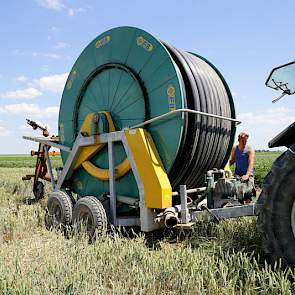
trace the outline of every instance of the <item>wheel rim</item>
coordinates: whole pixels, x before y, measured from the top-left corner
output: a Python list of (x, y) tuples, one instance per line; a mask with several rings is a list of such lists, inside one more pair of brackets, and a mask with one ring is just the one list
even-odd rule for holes
[(58, 203), (54, 203), (52, 209), (53, 223), (56, 227), (57, 226), (62, 224), (62, 210), (59, 204)]
[(83, 208), (81, 208), (81, 211), (78, 216), (78, 224), (80, 231), (81, 229), (81, 227), (85, 227), (87, 233), (90, 237), (93, 233), (94, 227), (92, 217), (90, 213), (87, 209)]

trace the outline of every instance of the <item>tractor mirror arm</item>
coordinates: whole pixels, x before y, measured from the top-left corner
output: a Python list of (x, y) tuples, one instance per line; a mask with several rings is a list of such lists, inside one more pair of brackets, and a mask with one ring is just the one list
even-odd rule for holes
[(289, 94), (287, 92), (283, 91), (283, 92), (279, 97), (272, 100), (272, 103), (274, 103), (278, 101), (282, 98), (287, 94)]
[(275, 103), (276, 102), (285, 96), (286, 94), (289, 95), (291, 94), (291, 92), (287, 85), (289, 83), (283, 83), (278, 81), (278, 82), (273, 79), (272, 80), (272, 81), (275, 85), (277, 88), (278, 89), (282, 90), (283, 91), (281, 95), (279, 97), (272, 100), (272, 103)]

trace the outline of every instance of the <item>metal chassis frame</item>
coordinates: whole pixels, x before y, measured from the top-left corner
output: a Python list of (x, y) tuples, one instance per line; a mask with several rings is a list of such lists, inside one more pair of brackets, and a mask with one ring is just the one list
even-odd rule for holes
[[(144, 189), (143, 184), (137, 171), (136, 165), (131, 151), (128, 145), (124, 131), (116, 131), (118, 132), (107, 133), (99, 135), (99, 143), (107, 143), (109, 159), (109, 190), (111, 221), (114, 226), (140, 226), (142, 231), (148, 232), (164, 226), (162, 224), (154, 222), (157, 216), (156, 212), (152, 209), (145, 207), (144, 196)], [(140, 217), (117, 217), (117, 202), (129, 198), (124, 196), (117, 196), (115, 182), (115, 172), (113, 144), (118, 141), (121, 141), (124, 147), (127, 156), (130, 162), (131, 166), (139, 191), (139, 200), (134, 199), (134, 204), (138, 203), (140, 210)], [(180, 222), (179, 226), (191, 225), (200, 218), (210, 215), (216, 219), (223, 219), (240, 217), (245, 216), (256, 216), (257, 204), (236, 206), (232, 207), (211, 209), (200, 211), (197, 210), (189, 212), (187, 200), (188, 194), (198, 192), (203, 192), (207, 189), (206, 187), (190, 189), (186, 189), (186, 185), (180, 185), (180, 191), (171, 193), (173, 196), (180, 195), (181, 204), (175, 206), (177, 212), (180, 212)], [(54, 191), (65, 190), (67, 186), (67, 182), (74, 172), (73, 168), (83, 147), (97, 144), (97, 136), (83, 136), (79, 134), (76, 139), (61, 173), (56, 181), (54, 178), (53, 171), (47, 147), (52, 145), (52, 141), (43, 139), (41, 140), (44, 145), (52, 187)], [(39, 138), (29, 138), (25, 138), (39, 142)]]
[[(144, 191), (143, 184), (137, 171), (136, 165), (131, 151), (128, 145), (124, 130), (121, 131), (100, 134), (98, 139), (97, 135), (85, 136), (79, 133), (72, 148), (67, 147), (52, 140), (39, 137), (33, 137), (23, 136), (24, 139), (44, 144), (44, 147), (50, 175), (52, 187), (54, 191), (63, 190), (67, 187), (66, 183), (71, 177), (74, 171), (74, 166), (78, 158), (83, 147), (94, 145), (100, 143), (107, 143), (109, 159), (109, 179), (111, 219), (113, 226), (140, 226), (142, 231), (151, 231), (163, 226), (159, 223), (154, 222), (157, 216), (155, 210), (145, 207), (144, 196)], [(118, 217), (116, 208), (118, 199), (116, 194), (115, 179), (113, 143), (117, 141), (121, 141), (131, 165), (132, 171), (136, 180), (139, 191), (139, 200), (134, 199), (134, 203), (139, 202), (140, 214), (140, 218), (132, 217)], [(189, 225), (196, 221), (205, 211), (194, 211), (190, 213), (187, 202), (187, 194), (191, 193), (204, 191), (207, 188), (186, 189), (186, 185), (180, 185), (180, 192), (173, 192), (172, 196), (180, 195), (181, 202), (180, 207), (181, 222), (180, 225)], [(243, 216), (251, 216), (255, 215), (257, 205), (253, 204), (226, 208), (210, 209), (211, 214), (220, 218), (233, 218)], [(48, 151), (49, 145), (70, 153), (61, 173), (58, 173), (58, 177), (57, 182), (54, 178), (52, 167)], [(129, 128), (134, 129), (167, 117), (172, 116), (180, 112), (185, 112), (207, 116), (235, 122), (239, 125), (240, 121), (234, 119), (201, 112), (188, 109), (178, 109), (178, 110), (167, 113), (154, 118)], [(123, 199), (127, 198), (119, 196)]]
[[(194, 210), (189, 215), (189, 209), (187, 203), (187, 197), (188, 193), (193, 193), (198, 189), (193, 189), (187, 190), (185, 185), (180, 185), (180, 196), (181, 202), (180, 209), (181, 225), (190, 224), (195, 222), (199, 219), (205, 216), (213, 217), (216, 220), (226, 219), (233, 218), (248, 216), (256, 216), (260, 205), (256, 204), (242, 205), (230, 207), (206, 209), (207, 210)], [(204, 188), (199, 188), (202, 190)], [(180, 210), (175, 210), (178, 211)]]
[[(99, 142), (97, 140), (97, 135), (88, 136), (78, 135), (71, 150), (63, 169), (56, 182), (53, 175), (52, 168), (48, 151), (48, 146), (54, 146), (58, 147), (56, 143), (53, 145), (52, 142), (43, 138), (26, 137), (25, 139), (41, 142), (44, 144), (47, 161), (51, 179), (52, 186), (54, 191), (63, 190), (67, 187), (67, 182), (73, 174), (74, 170), (73, 168), (78, 158), (83, 147), (101, 143), (107, 143), (109, 159), (109, 173), (110, 177), (109, 182), (109, 186), (110, 194), (109, 192), (111, 217), (111, 221), (114, 226), (140, 226), (142, 231), (151, 231), (160, 227), (160, 225), (154, 222), (156, 215), (153, 209), (145, 208), (144, 195), (144, 191), (143, 184), (137, 171), (136, 165), (127, 141), (124, 131), (119, 131), (115, 132), (107, 133), (99, 135)], [(117, 141), (121, 141), (124, 147), (126, 154), (131, 166), (139, 191), (139, 198), (140, 218), (132, 217), (117, 217), (117, 197), (116, 193), (115, 180), (113, 143)], [(64, 147), (60, 145), (60, 148), (67, 151)], [(134, 199), (135, 204), (138, 200)]]

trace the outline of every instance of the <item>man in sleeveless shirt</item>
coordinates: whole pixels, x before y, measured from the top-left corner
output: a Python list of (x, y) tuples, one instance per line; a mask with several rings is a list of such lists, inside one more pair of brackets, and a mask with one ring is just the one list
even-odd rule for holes
[[(235, 175), (241, 177), (241, 181), (245, 183), (250, 190), (255, 191), (254, 184), (254, 173), (253, 173), (255, 150), (251, 146), (247, 145), (247, 141), (249, 137), (248, 133), (242, 132), (238, 135), (238, 145), (234, 146), (231, 153), (230, 165), (233, 165), (235, 162)], [(251, 196), (245, 196), (245, 203), (251, 203)]]

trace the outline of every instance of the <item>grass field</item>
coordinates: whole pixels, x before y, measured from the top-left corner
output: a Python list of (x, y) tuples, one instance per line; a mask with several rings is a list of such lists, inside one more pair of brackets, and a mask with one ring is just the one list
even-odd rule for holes
[(256, 185), (260, 187), (261, 187), (263, 179), (267, 173), (270, 169), (273, 161), (282, 153), (280, 152), (257, 152), (255, 155), (254, 167), (255, 181)]
[[(256, 222), (255, 218), (244, 218), (228, 221), (223, 221), (218, 224), (210, 222), (197, 223), (189, 232), (167, 230), (144, 235), (139, 233), (135, 234), (115, 232), (99, 238), (93, 245), (89, 245), (86, 238), (78, 234), (66, 239), (61, 233), (47, 231), (44, 226), (44, 210), (46, 199), (32, 204), (28, 201), (32, 198), (31, 183), (21, 181), (22, 176), (33, 172), (34, 161), (26, 157), (0, 157), (0, 294), (292, 294), (295, 290), (295, 273), (290, 269), (284, 270), (277, 266), (271, 267), (264, 258), (260, 247), (261, 239), (255, 228)], [(262, 177), (269, 170), (271, 163), (278, 155), (273, 153), (257, 153), (255, 167), (256, 178), (261, 182)], [(54, 165), (58, 165), (60, 160), (56, 159)]]

